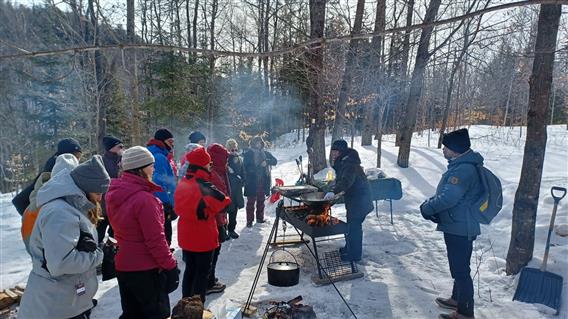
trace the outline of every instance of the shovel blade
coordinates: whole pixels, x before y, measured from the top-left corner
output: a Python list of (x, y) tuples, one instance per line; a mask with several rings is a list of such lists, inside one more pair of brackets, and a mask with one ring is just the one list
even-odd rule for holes
[(536, 303), (545, 305), (558, 311), (560, 307), (563, 281), (562, 277), (556, 274), (547, 271), (543, 271), (533, 268), (524, 268), (521, 273), (517, 288), (513, 300), (516, 300), (528, 303)]

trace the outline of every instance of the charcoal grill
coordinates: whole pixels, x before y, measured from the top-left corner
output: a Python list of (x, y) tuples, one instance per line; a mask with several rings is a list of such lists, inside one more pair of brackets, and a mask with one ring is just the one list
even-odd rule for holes
[(348, 280), (364, 276), (358, 269), (356, 263), (352, 262), (342, 262), (338, 250), (330, 252), (319, 253), (317, 244), (325, 241), (345, 239), (348, 229), (347, 224), (340, 220), (325, 226), (315, 226), (309, 225), (306, 221), (307, 215), (317, 215), (319, 211), (317, 207), (301, 205), (299, 206), (284, 206), (284, 202), (280, 201), (276, 210), (276, 229), (280, 220), (288, 223), (293, 226), (303, 241), (305, 235), (310, 236), (318, 270), (318, 276), (311, 279), (317, 284), (326, 284), (330, 282), (324, 275), (326, 272), (330, 280), (335, 281)]

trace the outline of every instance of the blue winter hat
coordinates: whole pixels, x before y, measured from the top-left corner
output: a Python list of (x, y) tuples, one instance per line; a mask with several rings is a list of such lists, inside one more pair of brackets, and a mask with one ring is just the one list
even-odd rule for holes
[(451, 150), (455, 152), (460, 154), (464, 153), (469, 150), (471, 145), (469, 135), (467, 129), (464, 128), (445, 134), (443, 138), (442, 144)]
[(200, 140), (206, 141), (206, 138), (204, 134), (199, 131), (194, 131), (190, 133), (189, 137), (189, 141), (192, 143), (199, 143)]

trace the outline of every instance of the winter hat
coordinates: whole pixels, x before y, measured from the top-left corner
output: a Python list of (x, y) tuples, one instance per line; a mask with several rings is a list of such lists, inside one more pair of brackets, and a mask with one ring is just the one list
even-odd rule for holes
[(197, 143), (202, 140), (206, 142), (206, 138), (204, 134), (199, 131), (194, 131), (190, 133), (189, 137), (189, 141), (192, 143)]
[(190, 153), (192, 151), (197, 148), (203, 147), (202, 145), (194, 143), (188, 143), (185, 147), (185, 149), (186, 153)]
[(189, 165), (194, 165), (202, 167), (204, 167), (208, 164), (211, 163), (211, 157), (207, 151), (202, 147), (200, 147), (195, 149), (186, 155), (186, 160), (191, 164)]
[(236, 140), (234, 139), (228, 139), (226, 142), (226, 148), (229, 150), (238, 149), (238, 144)]
[(213, 165), (217, 167), (224, 168), (227, 163), (228, 157), (229, 157), (229, 153), (227, 149), (222, 145), (217, 143), (213, 143), (215, 144), (212, 144), (207, 148), (207, 152), (210, 154)]
[(141, 168), (143, 168), (152, 164), (155, 162), (154, 156), (152, 154), (147, 148), (140, 146), (135, 146), (128, 149), (123, 153), (121, 162), (122, 168), (125, 171)]
[(340, 140), (337, 140), (332, 143), (331, 150), (336, 150), (342, 153), (348, 150), (348, 145), (346, 141), (342, 139), (338, 139)]
[(104, 167), (101, 155), (94, 155), (91, 159), (79, 165), (72, 170), (70, 174), (76, 185), (85, 193), (105, 193), (108, 189), (110, 182), (110, 178)]
[(51, 172), (51, 176), (54, 176), (65, 169), (72, 170), (79, 165), (79, 161), (78, 160), (74, 155), (67, 153), (66, 154), (62, 154), (58, 156), (57, 157), (55, 163)]
[(81, 146), (77, 140), (73, 138), (66, 138), (59, 141), (57, 147), (57, 153), (58, 155), (62, 154), (71, 153), (82, 152)]
[(455, 152), (460, 154), (464, 153), (469, 150), (471, 145), (469, 135), (467, 129), (463, 128), (446, 134), (443, 137), (442, 144), (447, 147), (451, 150)]
[(115, 137), (108, 135), (110, 136), (105, 136), (102, 141), (104, 146), (105, 150), (109, 151), (111, 149), (115, 146), (123, 143), (122, 142), (122, 141)]
[(170, 138), (171, 138), (175, 137), (173, 135), (168, 129), (163, 128), (158, 130), (157, 130), (154, 135), (154, 137), (156, 140), (165, 141)]

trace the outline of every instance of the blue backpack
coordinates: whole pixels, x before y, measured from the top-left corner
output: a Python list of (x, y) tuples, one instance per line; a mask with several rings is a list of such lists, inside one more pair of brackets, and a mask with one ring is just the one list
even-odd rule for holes
[(499, 178), (492, 173), (489, 169), (481, 165), (476, 165), (477, 170), (482, 190), (480, 197), (473, 204), (473, 209), (472, 213), (475, 220), (482, 224), (489, 224), (502, 209), (503, 203), (502, 187)]

